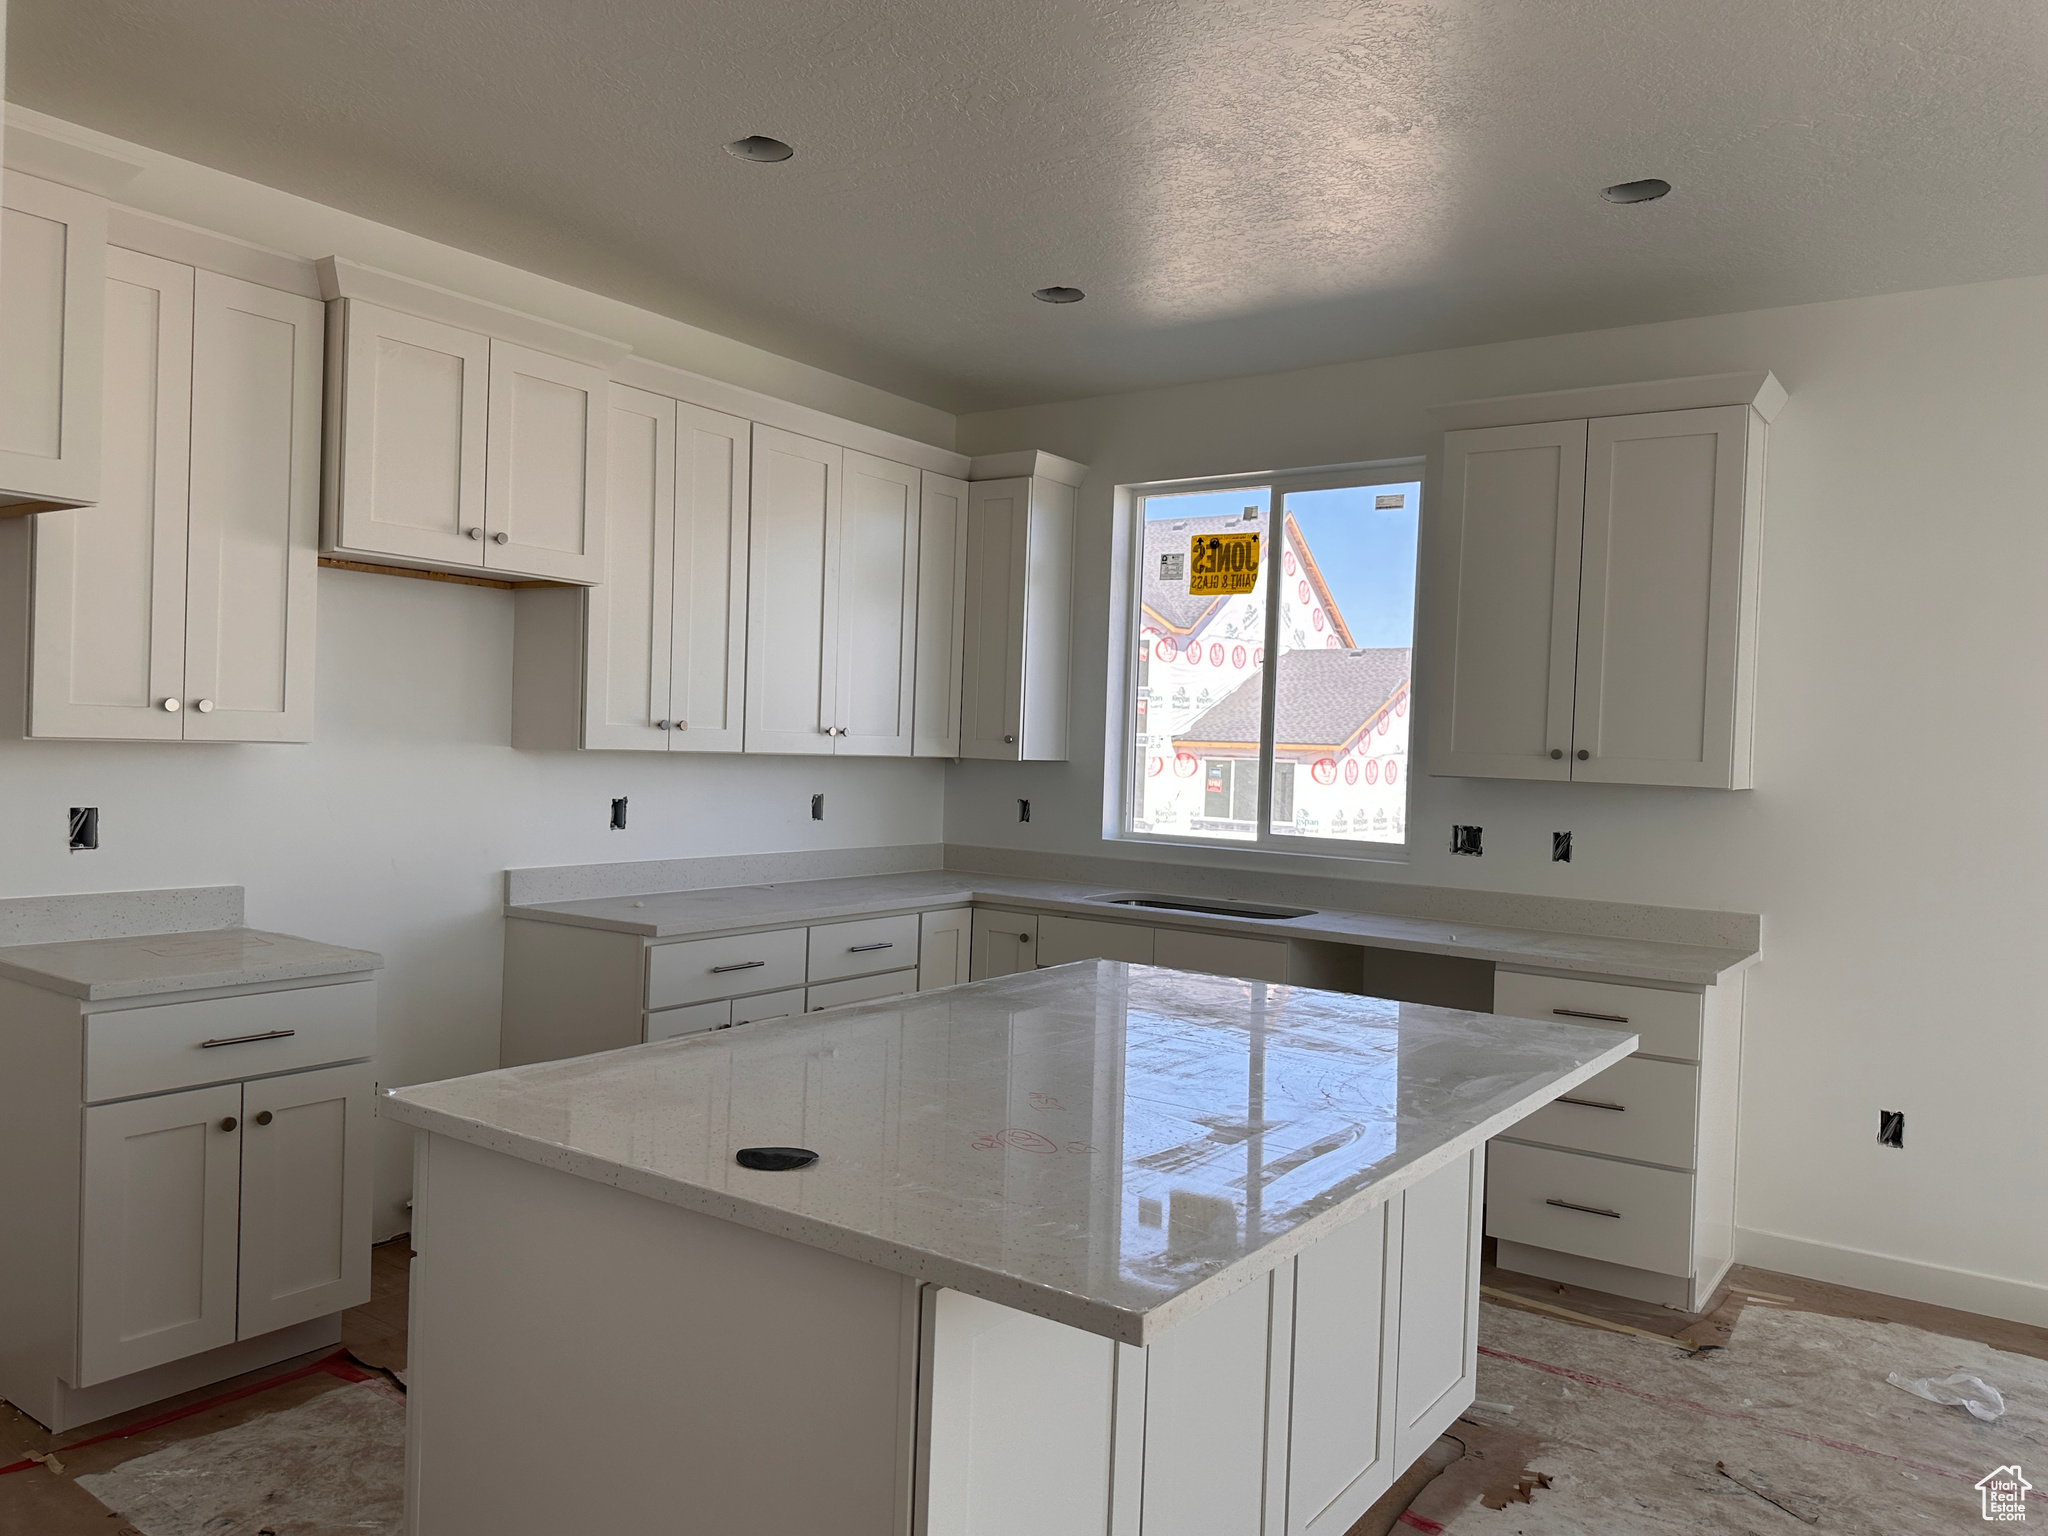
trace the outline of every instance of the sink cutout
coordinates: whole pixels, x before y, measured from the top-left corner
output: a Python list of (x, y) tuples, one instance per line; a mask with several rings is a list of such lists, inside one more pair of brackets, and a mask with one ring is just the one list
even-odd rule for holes
[(1114, 893), (1088, 899), (1106, 904), (1166, 911), (1185, 912), (1223, 917), (1279, 921), (1316, 915), (1316, 909), (1260, 905), (1222, 900), (1208, 900), (1151, 893)]

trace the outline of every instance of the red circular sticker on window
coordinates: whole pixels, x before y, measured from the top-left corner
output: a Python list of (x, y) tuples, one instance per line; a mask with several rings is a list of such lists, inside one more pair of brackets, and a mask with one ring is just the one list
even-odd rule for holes
[(1210, 644), (1209, 651), (1209, 658), (1211, 665), (1221, 667), (1224, 663), (1224, 648), (1220, 642)]
[(1397, 716), (1405, 717), (1408, 704), (1407, 696), (1404, 694), (1397, 701), (1395, 707), (1395, 712)]
[(1197, 759), (1191, 754), (1184, 751), (1175, 753), (1174, 770), (1177, 776), (1184, 778), (1193, 776), (1197, 769)]
[(1313, 627), (1317, 632), (1321, 632), (1325, 627), (1324, 615), (1320, 609), (1312, 610), (1311, 618)]
[(1253, 655), (1254, 665), (1263, 666), (1265, 655), (1263, 645), (1255, 648)]
[(1333, 783), (1336, 776), (1336, 765), (1331, 758), (1325, 757), (1317, 760), (1311, 770), (1313, 778), (1318, 784), (1327, 785)]
[(1149, 758), (1148, 771), (1148, 776), (1159, 776), (1164, 770), (1164, 760), (1162, 756), (1154, 755)]
[(1296, 556), (1292, 550), (1287, 550), (1284, 555), (1284, 565), (1285, 573), (1289, 576), (1295, 575), (1297, 568)]
[(1382, 715), (1377, 724), (1377, 730), (1379, 734), (1383, 735), (1387, 733), (1390, 728), (1391, 717)]
[(1346, 785), (1355, 785), (1357, 781), (1359, 772), (1358, 763), (1354, 760), (1346, 760), (1343, 769)]
[(1298, 592), (1299, 600), (1306, 605), (1310, 600), (1310, 589), (1308, 583), (1304, 580), (1298, 583)]
[(1387, 784), (1391, 785), (1396, 782), (1398, 775), (1398, 764), (1391, 760), (1386, 764), (1384, 777)]
[(1340, 643), (1338, 639), (1335, 635), (1330, 635), (1325, 637), (1324, 645), (1326, 649), (1331, 649), (1340, 648)]
[(1234, 668), (1243, 668), (1246, 663), (1246, 655), (1245, 648), (1241, 645), (1232, 647), (1231, 658), (1231, 663)]
[(1380, 776), (1379, 764), (1377, 760), (1368, 760), (1365, 764), (1365, 777), (1368, 785), (1377, 784)]
[(1155, 654), (1158, 659), (1169, 662), (1173, 661), (1178, 653), (1178, 644), (1172, 636), (1161, 636), (1155, 644)]

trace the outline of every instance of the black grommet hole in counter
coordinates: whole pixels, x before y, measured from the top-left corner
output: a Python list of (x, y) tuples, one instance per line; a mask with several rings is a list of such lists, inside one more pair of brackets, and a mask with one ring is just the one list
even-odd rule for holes
[(817, 1162), (820, 1154), (809, 1149), (793, 1147), (763, 1146), (742, 1148), (735, 1155), (735, 1160), (740, 1166), (757, 1171), (783, 1172), (800, 1170)]

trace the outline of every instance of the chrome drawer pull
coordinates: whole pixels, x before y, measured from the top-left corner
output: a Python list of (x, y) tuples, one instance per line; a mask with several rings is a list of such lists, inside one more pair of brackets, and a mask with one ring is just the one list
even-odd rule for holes
[(893, 941), (884, 941), (873, 943), (853, 946), (849, 947), (849, 953), (860, 953), (885, 949), (893, 947)]
[(767, 962), (763, 960), (753, 960), (717, 966), (710, 968), (711, 975), (764, 967)]
[(205, 1049), (293, 1037), (296, 1033), (296, 1029), (280, 1029), (266, 1032), (254, 1033), (241, 1036), (206, 1040), (200, 1043), (199, 1048)]
[(1622, 1024), (1630, 1023), (1630, 1019), (1626, 1016), (1564, 1008), (1552, 1008), (1552, 1014), (1559, 1016)]
[(1592, 1207), (1550, 1197), (1545, 1203), (1549, 1206), (1556, 1207), (1613, 1219), (1621, 1219), (1621, 1213), (1608, 1209)]
[(1561, 1096), (1556, 1102), (1597, 1109), (1624, 1113), (1626, 1106), (1618, 1103), (1599, 1101), (1570, 1096)]

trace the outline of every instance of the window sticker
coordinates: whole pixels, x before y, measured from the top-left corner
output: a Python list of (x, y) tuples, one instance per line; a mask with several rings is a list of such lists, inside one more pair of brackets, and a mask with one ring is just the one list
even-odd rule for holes
[(1196, 535), (1190, 539), (1190, 595), (1211, 596), (1252, 593), (1256, 588), (1259, 568), (1260, 536), (1257, 532)]
[(1179, 582), (1185, 580), (1185, 556), (1177, 552), (1161, 554), (1159, 579), (1163, 582)]

